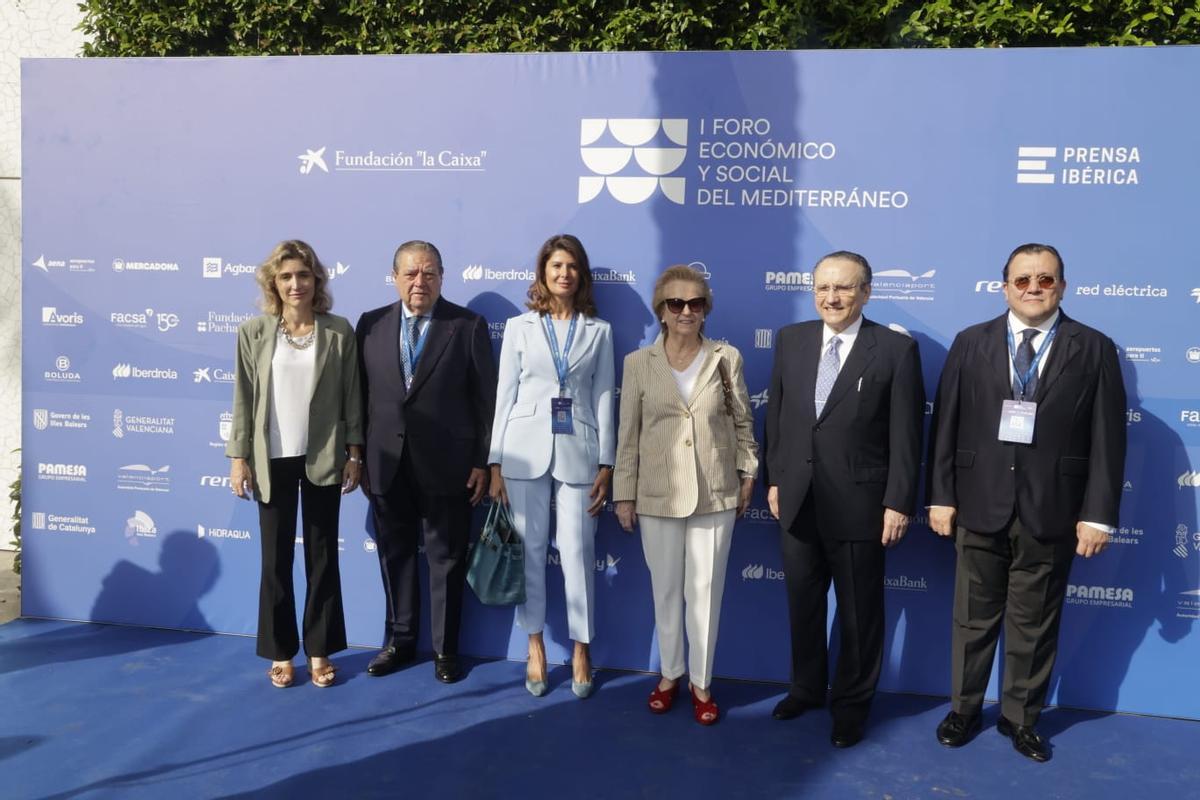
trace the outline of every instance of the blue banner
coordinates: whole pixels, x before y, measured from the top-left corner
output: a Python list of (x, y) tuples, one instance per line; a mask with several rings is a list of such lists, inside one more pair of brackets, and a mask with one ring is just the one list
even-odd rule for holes
[[(658, 331), (649, 305), (655, 276), (668, 264), (689, 263), (709, 276), (716, 297), (707, 332), (741, 349), (761, 439), (774, 334), (782, 325), (813, 317), (811, 268), (822, 254), (843, 247), (866, 254), (876, 271), (867, 317), (913, 335), (920, 345), (929, 396), (955, 332), (1004, 310), (1000, 267), (1011, 248), (1028, 240), (1053, 243), (1064, 253), (1068, 314), (1111, 335), (1120, 346), (1129, 398), (1126, 491), (1114, 547), (1072, 567), (1052, 703), (1200, 718), (1193, 666), (1200, 661), (1200, 532), (1197, 527), (1200, 450), (1200, 279), (1186, 233), (1194, 228), (1200, 49), (1180, 48), (75, 60), (23, 61), (23, 346), (24, 612), (29, 615), (244, 633), (255, 631), (259, 561), (256, 509), (230, 495), (224, 443), (229, 434), (235, 330), (256, 312), (254, 270), (278, 240), (298, 237), (311, 243), (331, 271), (334, 312), (350, 318), (396, 299), (390, 271), (395, 246), (414, 237), (437, 243), (446, 261), (445, 295), (486, 315), (498, 350), (505, 320), (522, 310), (537, 247), (553, 232), (575, 233), (592, 255), (600, 316), (612, 322), (618, 363)], [(954, 552), (919, 521), (887, 559), (888, 641), (881, 689), (947, 694)], [(733, 542), (715, 669), (720, 676), (786, 681), (790, 653), (778, 535), (760, 488)], [(621, 532), (609, 510), (597, 533), (597, 666), (656, 669), (649, 577), (637, 538)], [(350, 641), (377, 646), (383, 634), (383, 599), (366, 500), (356, 494), (341, 507), (341, 563)], [(465, 611), (464, 653), (524, 658), (525, 638), (508, 611), (471, 604)], [(560, 569), (550, 549), (550, 659), (569, 658)]]

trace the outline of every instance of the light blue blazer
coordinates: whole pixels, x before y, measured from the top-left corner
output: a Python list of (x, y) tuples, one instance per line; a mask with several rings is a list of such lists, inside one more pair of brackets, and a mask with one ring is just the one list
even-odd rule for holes
[(600, 464), (613, 465), (615, 454), (615, 438), (613, 404), (615, 373), (611, 325), (598, 318), (581, 316), (568, 357), (569, 368), (565, 394), (573, 399), (574, 435), (551, 433), (551, 399), (559, 395), (558, 377), (540, 314), (531, 311), (507, 320), (500, 356), (498, 388), (488, 463), (501, 465), (501, 474), (507, 478), (531, 480), (545, 475), (553, 463), (552, 478), (565, 483), (592, 484)]

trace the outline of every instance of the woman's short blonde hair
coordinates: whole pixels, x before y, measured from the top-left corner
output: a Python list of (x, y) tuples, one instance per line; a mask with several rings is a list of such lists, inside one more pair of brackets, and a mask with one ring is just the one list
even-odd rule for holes
[[(666, 285), (673, 281), (685, 281), (695, 284), (700, 290), (700, 294), (705, 300), (704, 314), (706, 318), (710, 314), (713, 307), (713, 296), (711, 288), (704, 274), (689, 266), (680, 264), (667, 267), (660, 275), (655, 284), (652, 303), (655, 316), (664, 335), (667, 333), (667, 325), (662, 321), (666, 301), (665, 290)], [(700, 331), (703, 332), (705, 322), (701, 322)]]
[(298, 260), (312, 271), (315, 282), (313, 300), (313, 311), (317, 313), (326, 313), (332, 308), (333, 299), (327, 288), (328, 282), (328, 273), (310, 245), (300, 240), (287, 240), (278, 244), (264, 262), (257, 268), (256, 279), (262, 293), (260, 304), (264, 312), (270, 315), (279, 315), (282, 310), (282, 301), (277, 292), (274, 281), (282, 263), (290, 259)]

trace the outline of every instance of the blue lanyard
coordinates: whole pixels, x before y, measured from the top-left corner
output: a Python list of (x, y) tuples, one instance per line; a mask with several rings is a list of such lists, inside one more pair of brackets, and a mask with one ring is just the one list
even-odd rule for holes
[(558, 342), (553, 323), (548, 314), (543, 316), (544, 328), (546, 332), (559, 381), (559, 395), (564, 397), (566, 380), (569, 370), (568, 355), (573, 343), (579, 314), (577, 312), (571, 319), (564, 347), (560, 354)]
[(408, 334), (408, 330), (411, 325), (418, 324), (421, 318), (414, 315), (415, 316), (403, 318), (404, 329), (402, 332), (402, 340), (401, 344), (408, 358), (410, 367), (415, 371), (416, 365), (425, 345), (426, 338), (431, 326), (431, 320), (419, 334), (418, 341), (415, 349), (411, 348)]
[(1016, 350), (1015, 341), (1011, 325), (1006, 324), (1007, 339), (1010, 357), (1013, 367), (1014, 374), (1021, 387), (1021, 396), (1023, 401), (1025, 397), (1025, 389), (1031, 378), (1036, 373), (1039, 363), (1057, 332), (1061, 319), (1061, 313), (1040, 345), (1031, 363), (1028, 371), (1023, 375), (1017, 372), (1015, 357)]

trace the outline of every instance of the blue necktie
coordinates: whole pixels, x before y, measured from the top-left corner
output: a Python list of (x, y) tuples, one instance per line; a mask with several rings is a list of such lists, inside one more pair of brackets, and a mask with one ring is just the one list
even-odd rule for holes
[(415, 355), (419, 339), (419, 324), (422, 318), (418, 316), (414, 316), (408, 319), (407, 334), (407, 347), (402, 349), (402, 364), (406, 389), (410, 388), (415, 371), (415, 366), (409, 353)]
[(1018, 345), (1014, 360), (1015, 374), (1012, 387), (1014, 399), (1021, 400), (1033, 397), (1037, 388), (1038, 376), (1036, 371), (1030, 376), (1023, 393), (1019, 377), (1024, 377), (1029, 371), (1035, 354), (1032, 343), (1033, 338), (1040, 332), (1037, 328), (1027, 328), (1022, 331), (1023, 340)]
[(840, 366), (840, 359), (838, 351), (841, 341), (838, 336), (834, 336), (830, 341), (819, 365), (814, 397), (816, 415), (819, 417), (835, 382)]

